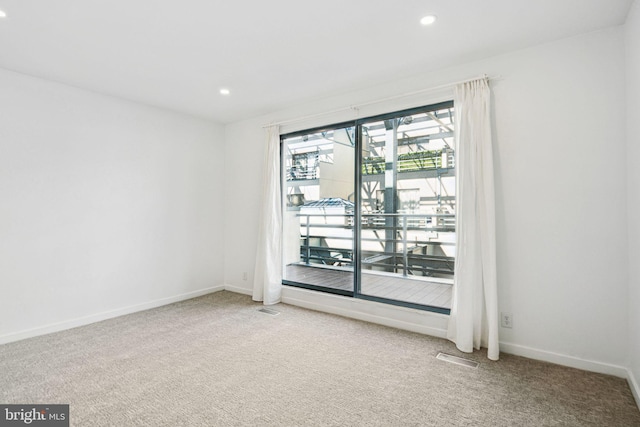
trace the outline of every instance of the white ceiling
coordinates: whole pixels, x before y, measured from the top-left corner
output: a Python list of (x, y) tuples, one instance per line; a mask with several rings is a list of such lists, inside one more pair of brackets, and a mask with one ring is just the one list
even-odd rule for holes
[[(294, 0), (181, 0), (0, 0), (0, 9), (8, 14), (0, 22), (0, 67), (225, 123), (270, 112), (321, 97), (358, 89), (578, 34), (623, 24), (633, 0), (329, 0), (316, 1)], [(439, 20), (431, 27), (420, 26), (419, 19), (426, 14), (436, 14)], [(228, 87), (233, 93), (226, 97), (219, 95), (220, 87)]]

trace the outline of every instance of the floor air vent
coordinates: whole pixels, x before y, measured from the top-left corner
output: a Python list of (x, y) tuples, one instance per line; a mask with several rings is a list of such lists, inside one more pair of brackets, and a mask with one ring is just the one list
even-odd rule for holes
[(471, 368), (477, 368), (479, 365), (479, 363), (474, 361), (443, 353), (439, 353), (436, 357), (437, 359), (456, 364)]
[(261, 309), (257, 311), (259, 311), (264, 313), (272, 315), (277, 315), (281, 313), (277, 311), (272, 309), (266, 308), (261, 308)]

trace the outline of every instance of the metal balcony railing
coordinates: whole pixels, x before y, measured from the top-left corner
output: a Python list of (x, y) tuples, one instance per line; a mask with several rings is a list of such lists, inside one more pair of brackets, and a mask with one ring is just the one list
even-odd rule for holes
[(287, 181), (310, 180), (314, 180), (319, 178), (318, 170), (318, 166), (302, 166), (304, 167), (296, 166), (292, 166), (286, 168), (286, 177)]
[[(396, 214), (372, 213), (362, 215), (361, 234), (361, 265), (363, 269), (374, 269), (396, 273), (406, 276), (412, 275), (429, 276), (453, 276), (455, 257), (446, 255), (448, 247), (454, 246), (455, 214)], [(304, 264), (320, 264), (353, 267), (353, 236), (354, 214), (298, 214), (300, 221), (300, 257)], [(448, 239), (442, 237), (441, 233), (448, 235)]]

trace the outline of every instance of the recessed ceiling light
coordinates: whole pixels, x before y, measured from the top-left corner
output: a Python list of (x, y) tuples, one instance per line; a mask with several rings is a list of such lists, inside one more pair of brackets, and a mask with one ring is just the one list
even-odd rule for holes
[(0, 18), (2, 18), (6, 17), (6, 13), (4, 11), (0, 10)]
[(225, 88), (221, 88), (223, 89), (219, 89), (221, 90), (219, 91), (221, 95), (230, 95), (230, 90)]
[(435, 15), (427, 15), (420, 20), (420, 23), (425, 26), (427, 26), (433, 24), (436, 20), (437, 19)]

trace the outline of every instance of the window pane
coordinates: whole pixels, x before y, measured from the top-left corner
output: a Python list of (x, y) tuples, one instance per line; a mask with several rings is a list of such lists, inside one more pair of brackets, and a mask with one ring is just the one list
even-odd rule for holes
[(364, 123), (361, 128), (362, 152), (362, 177), (361, 200), (362, 221), (361, 240), (361, 293), (369, 296), (443, 308), (450, 308), (455, 254), (455, 175), (453, 117), (453, 108), (443, 108)]
[(354, 127), (348, 127), (284, 138), (282, 142), (285, 202), (284, 219), (284, 283), (294, 284), (312, 288), (319, 288), (340, 294), (353, 295), (354, 286), (353, 263), (354, 246), (353, 241), (355, 138)]

